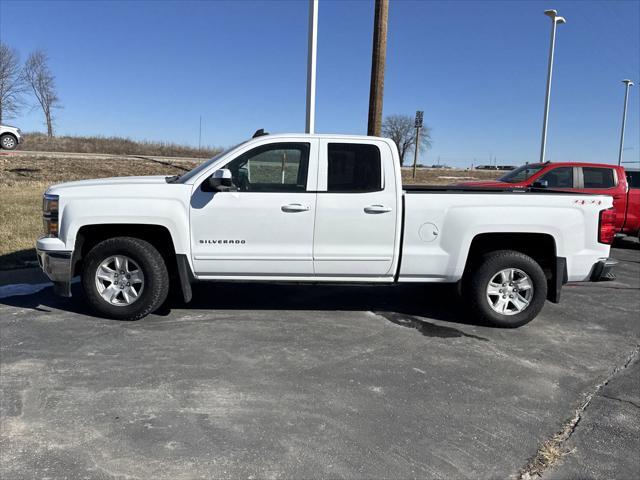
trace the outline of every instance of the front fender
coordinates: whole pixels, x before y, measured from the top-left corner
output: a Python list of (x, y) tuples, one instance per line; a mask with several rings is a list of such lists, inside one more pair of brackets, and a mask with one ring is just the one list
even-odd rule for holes
[(143, 225), (156, 225), (164, 227), (169, 231), (177, 254), (184, 254), (190, 256), (189, 225), (189, 216), (188, 207), (178, 199), (155, 199), (151, 201), (140, 202), (109, 198), (110, 199), (85, 199), (71, 200), (65, 203), (60, 215), (60, 238), (64, 243), (67, 250), (74, 250), (79, 230), (83, 227), (89, 225), (120, 224)]

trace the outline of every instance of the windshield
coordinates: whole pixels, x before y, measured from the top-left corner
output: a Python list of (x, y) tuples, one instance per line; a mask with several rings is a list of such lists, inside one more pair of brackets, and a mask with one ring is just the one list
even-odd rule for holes
[(506, 174), (498, 179), (500, 181), (510, 183), (515, 183), (524, 181), (528, 179), (533, 175), (540, 171), (546, 164), (527, 164), (529, 165), (524, 165)]
[(239, 146), (246, 142), (242, 142), (219, 153), (210, 159), (204, 162), (193, 169), (187, 172), (176, 179), (175, 178), (175, 182), (180, 183), (185, 183), (191, 179), (197, 176), (220, 158)]

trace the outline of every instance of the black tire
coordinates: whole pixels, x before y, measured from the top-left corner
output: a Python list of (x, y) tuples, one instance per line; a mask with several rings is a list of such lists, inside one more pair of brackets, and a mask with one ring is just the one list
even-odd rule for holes
[[(164, 258), (153, 245), (141, 239), (130, 237), (116, 237), (102, 241), (92, 248), (84, 260), (82, 270), (82, 284), (87, 302), (93, 311), (104, 317), (121, 320), (137, 320), (155, 311), (166, 300), (169, 289), (169, 277)], [(129, 305), (114, 305), (103, 299), (96, 284), (96, 271), (102, 262), (113, 255), (123, 255), (130, 258), (139, 266), (144, 276), (144, 285), (139, 297)]]
[[(541, 267), (534, 259), (520, 252), (508, 250), (501, 250), (485, 254), (477, 264), (470, 271), (463, 282), (463, 293), (474, 316), (483, 322), (493, 326), (505, 328), (515, 328), (523, 325), (534, 319), (543, 308), (547, 295), (547, 279)], [(529, 278), (533, 286), (533, 292), (528, 304), (522, 311), (509, 315), (499, 313), (492, 308), (487, 293), (488, 284), (500, 271), (512, 268), (517, 269), (525, 273)], [(515, 310), (515, 305), (511, 303), (511, 309)], [(510, 301), (507, 296), (506, 302)]]
[(1, 148), (8, 150), (14, 150), (17, 146), (18, 143), (16, 138), (13, 135), (9, 134), (3, 134), (0, 138), (0, 144)]

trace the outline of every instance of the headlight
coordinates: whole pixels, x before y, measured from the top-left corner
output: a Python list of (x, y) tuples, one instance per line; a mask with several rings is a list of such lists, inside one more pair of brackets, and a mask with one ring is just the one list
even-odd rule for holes
[(45, 194), (43, 198), (43, 214), (44, 234), (50, 237), (58, 237), (59, 219), (59, 196), (55, 195)]

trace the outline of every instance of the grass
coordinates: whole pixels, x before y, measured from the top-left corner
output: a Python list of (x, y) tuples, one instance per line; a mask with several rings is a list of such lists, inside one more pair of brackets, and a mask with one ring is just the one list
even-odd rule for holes
[(0, 222), (3, 226), (3, 233), (0, 237), (0, 269), (4, 269), (36, 262), (35, 253), (33, 249), (35, 241), (42, 231), (42, 193), (46, 187), (40, 183), (30, 183), (9, 186), (5, 185), (0, 186), (2, 200), (0, 204)]
[(412, 179), (412, 169), (409, 167), (402, 167), (402, 174), (403, 184), (409, 185), (410, 184), (447, 185), (467, 181), (476, 181), (493, 180), (505, 173), (500, 171), (490, 170), (470, 170), (454, 169), (432, 168), (420, 168), (416, 169), (416, 178)]
[(16, 268), (34, 265), (36, 261), (34, 247), (35, 241), (42, 233), (42, 195), (48, 186), (52, 184), (82, 179), (137, 175), (170, 175), (181, 174), (197, 165), (200, 161), (184, 160), (168, 162), (159, 162), (152, 159), (119, 157), (97, 159), (72, 157), (48, 157), (36, 153), (32, 155), (0, 155), (0, 223), (3, 227), (3, 235), (0, 235), (0, 269)]
[[(52, 184), (90, 178), (137, 175), (171, 175), (180, 174), (199, 164), (200, 160), (179, 159), (168, 161), (161, 161), (148, 158), (122, 157), (108, 157), (98, 158), (71, 156), (49, 156), (35, 152), (31, 155), (25, 152), (19, 155), (9, 154), (0, 155), (0, 222), (3, 226), (3, 233), (0, 237), (0, 269), (16, 268), (32, 265), (35, 261), (34, 242), (42, 231), (41, 205), (43, 192)], [(472, 171), (441, 169), (418, 169), (415, 183), (411, 177), (411, 168), (402, 170), (404, 183), (448, 184), (466, 180), (495, 178), (499, 172), (487, 171)], [(281, 177), (280, 166), (271, 169), (275, 183), (279, 182)]]
[(220, 148), (207, 146), (200, 149), (168, 142), (142, 141), (136, 141), (128, 138), (95, 136), (91, 137), (75, 136), (58, 136), (51, 138), (41, 133), (34, 132), (24, 134), (25, 142), (20, 146), (20, 150), (27, 151), (54, 152), (93, 153), (125, 155), (142, 155), (155, 156), (178, 157), (209, 158), (219, 152)]

